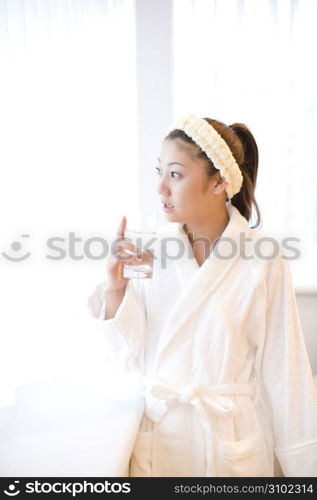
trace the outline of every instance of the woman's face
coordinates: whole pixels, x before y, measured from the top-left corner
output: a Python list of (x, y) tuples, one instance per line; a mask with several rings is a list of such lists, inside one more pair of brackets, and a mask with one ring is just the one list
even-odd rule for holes
[(157, 190), (160, 196), (165, 216), (170, 222), (193, 223), (201, 222), (205, 219), (210, 217), (215, 199), (214, 187), (217, 182), (216, 175), (209, 178), (206, 172), (206, 161), (200, 158), (196, 158), (194, 154), (194, 148), (189, 144), (184, 143), (181, 139), (164, 140), (161, 150), (157, 169), (158, 177), (158, 185)]

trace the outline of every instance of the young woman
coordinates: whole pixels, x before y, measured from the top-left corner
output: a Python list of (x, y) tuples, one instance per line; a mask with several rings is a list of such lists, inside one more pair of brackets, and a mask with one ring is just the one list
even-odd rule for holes
[[(258, 230), (260, 215), (254, 196), (258, 165), (258, 149), (253, 135), (245, 125), (237, 123), (230, 126), (216, 120), (189, 115), (179, 120), (170, 130), (163, 142), (158, 161), (158, 192), (168, 224), (160, 229), (156, 244), (152, 279), (127, 279), (123, 277), (122, 253), (126, 248), (135, 249), (132, 244), (124, 240), (126, 217), (122, 218), (118, 233), (117, 254), (108, 259), (106, 281), (97, 287), (89, 302), (93, 317), (103, 320), (103, 328), (116, 362), (125, 369), (139, 371), (144, 403), (144, 413), (130, 459), (130, 476), (168, 476), (197, 477), (274, 476), (279, 469), (286, 476), (317, 476), (317, 399), (299, 320), (289, 265), (281, 246)], [(253, 207), (257, 214), (257, 226), (249, 227)], [(139, 259), (149, 258), (145, 252)]]

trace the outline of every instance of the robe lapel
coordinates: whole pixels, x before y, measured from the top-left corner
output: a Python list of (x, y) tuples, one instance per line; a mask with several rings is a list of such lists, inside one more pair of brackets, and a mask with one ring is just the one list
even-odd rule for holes
[[(217, 252), (213, 251), (200, 268), (195, 258), (189, 258), (186, 250), (184, 257), (179, 260), (174, 261), (177, 271), (182, 283), (185, 285), (183, 292), (169, 314), (166, 321), (164, 329), (161, 333), (158, 345), (154, 365), (156, 370), (170, 343), (176, 335), (183, 335), (185, 341), (188, 335), (193, 335), (193, 332), (186, 330), (186, 324), (191, 317), (196, 314), (203, 305), (211, 299), (212, 295), (222, 281), (228, 277), (240, 257), (239, 247), (240, 245), (240, 233), (249, 231), (249, 227), (246, 220), (235, 207), (227, 203), (227, 210), (230, 218), (229, 222), (216, 246)], [(177, 225), (176, 231), (179, 238), (185, 239), (185, 244), (190, 245), (186, 234), (181, 225)], [(233, 252), (233, 245), (237, 245), (237, 251)], [(230, 258), (222, 258), (225, 256), (230, 256)]]
[(190, 242), (184, 229), (182, 224), (177, 224), (176, 232), (175, 236), (183, 242), (184, 248), (184, 254), (179, 260), (175, 261), (176, 272), (183, 291), (189, 283), (193, 280), (200, 267), (197, 262), (194, 256), (192, 248)]

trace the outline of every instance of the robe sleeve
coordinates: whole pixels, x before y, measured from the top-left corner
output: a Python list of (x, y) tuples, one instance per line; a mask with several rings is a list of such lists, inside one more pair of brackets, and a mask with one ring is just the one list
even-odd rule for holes
[(115, 366), (121, 371), (139, 371), (144, 357), (144, 342), (146, 327), (146, 313), (144, 292), (141, 280), (129, 280), (123, 299), (114, 317), (107, 320), (104, 319), (106, 310), (105, 291), (106, 282), (99, 283), (92, 294), (88, 299), (87, 303), (90, 314), (90, 320), (89, 321), (92, 331), (101, 334), (106, 342), (106, 355)]
[(262, 379), (271, 409), (275, 452), (285, 477), (317, 477), (317, 398), (310, 364), (303, 336), (289, 264), (286, 259), (278, 258), (276, 262), (272, 262), (268, 275), (267, 284), (267, 301), (265, 334), (262, 357)]

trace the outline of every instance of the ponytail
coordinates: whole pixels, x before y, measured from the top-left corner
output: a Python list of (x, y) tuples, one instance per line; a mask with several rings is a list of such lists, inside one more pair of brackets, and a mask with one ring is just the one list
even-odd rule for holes
[(239, 164), (243, 177), (243, 183), (241, 189), (231, 200), (231, 204), (235, 206), (248, 221), (251, 219), (252, 211), (253, 205), (256, 212), (256, 224), (252, 228), (258, 227), (261, 222), (260, 212), (254, 195), (256, 184), (258, 169), (258, 161), (259, 157), (257, 144), (250, 130), (243, 124), (239, 123), (235, 123), (229, 126), (241, 141), (244, 151), (244, 160)]

